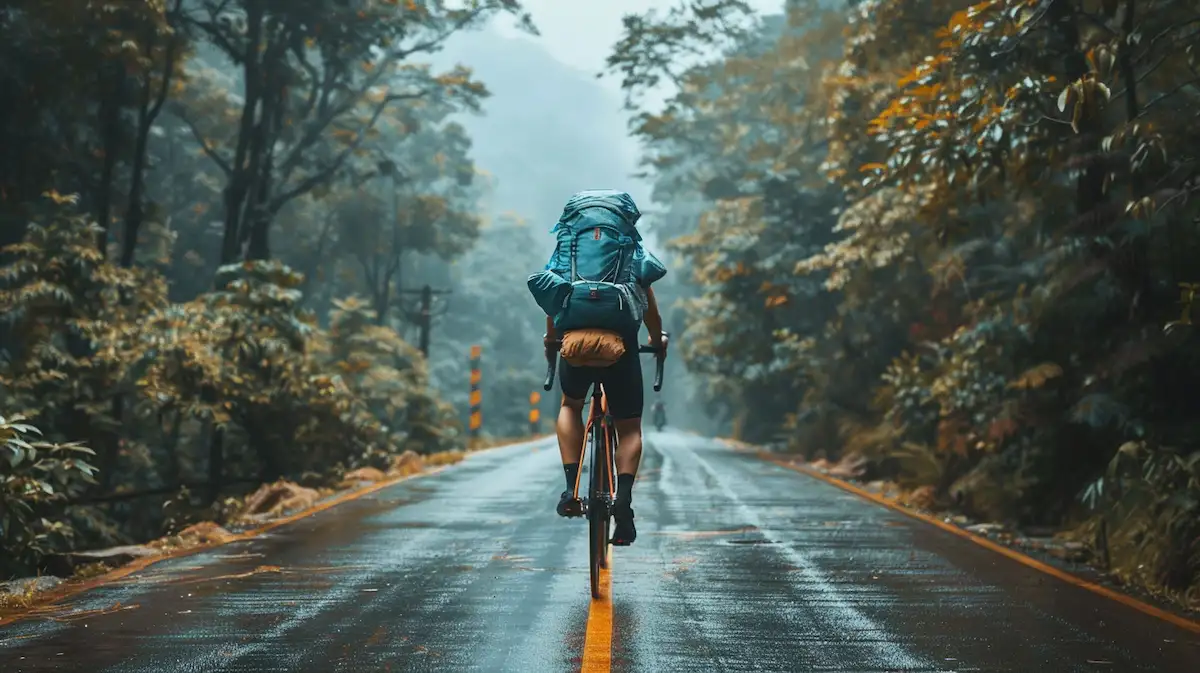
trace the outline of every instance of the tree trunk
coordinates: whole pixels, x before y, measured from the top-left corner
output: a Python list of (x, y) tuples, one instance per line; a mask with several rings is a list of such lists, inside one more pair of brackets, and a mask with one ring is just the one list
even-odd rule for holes
[(278, 445), (259, 422), (247, 420), (246, 430), (250, 445), (258, 456), (261, 464), (259, 478), (262, 483), (270, 483), (278, 480), (286, 474), (286, 467), (280, 454)]
[(252, 197), (249, 212), (249, 231), (247, 235), (247, 258), (255, 260), (268, 259), (270, 255), (269, 238), (270, 227), (276, 213), (271, 206), (271, 202), (275, 164), (275, 146), (283, 127), (283, 120), (286, 114), (286, 68), (283, 60), (284, 52), (279, 45), (286, 41), (282, 40), (270, 46), (264, 60), (264, 91), (262, 111), (257, 129), (256, 148), (259, 160), (255, 170), (255, 192)]
[[(1052, 6), (1049, 15), (1055, 23), (1060, 36), (1065, 43), (1064, 63), (1068, 84), (1085, 76), (1090, 70), (1080, 37), (1079, 29), (1076, 23), (1078, 10), (1077, 2), (1066, 0), (1056, 0)], [(1076, 215), (1082, 215), (1092, 211), (1106, 201), (1104, 189), (1105, 168), (1094, 165), (1088, 167), (1077, 181), (1076, 198)], [(1085, 115), (1079, 126), (1079, 136), (1090, 138), (1100, 132), (1098, 121), (1093, 115)]]
[[(131, 177), (128, 208), (125, 220), (120, 261), (121, 266), (128, 268), (133, 265), (138, 239), (138, 234), (144, 218), (144, 207), (143, 202), (148, 143), (152, 128), (165, 102), (176, 61), (177, 44), (173, 39), (167, 48), (164, 60), (160, 87), (152, 100), (151, 77), (146, 73), (142, 85)], [(145, 53), (148, 59), (152, 54), (156, 41), (155, 28), (147, 31)], [(179, 0), (175, 7), (175, 12), (179, 11), (183, 1)]]
[(212, 427), (208, 454), (208, 486), (205, 499), (207, 504), (215, 503), (218, 499), (223, 484), (224, 468), (224, 444), (225, 432), (223, 428), (217, 427)]
[(376, 309), (377, 313), (376, 320), (376, 324), (380, 326), (386, 325), (391, 306), (391, 290), (392, 288), (391, 273), (384, 275), (381, 286), (379, 289), (379, 298)]
[(96, 247), (103, 254), (107, 254), (107, 246), (111, 222), (113, 184), (120, 141), (120, 121), (121, 101), (125, 78), (124, 65), (116, 62), (107, 73), (101, 76), (103, 84), (107, 84), (106, 94), (100, 105), (100, 134), (102, 142), (103, 160), (96, 204), (96, 219), (101, 230), (97, 235)]
[(317, 241), (310, 258), (303, 268), (304, 279), (301, 286), (302, 295), (298, 305), (303, 306), (309, 304), (310, 295), (314, 280), (325, 263), (325, 253), (333, 226), (336, 222), (335, 216), (327, 214)]
[(251, 187), (252, 173), (248, 170), (247, 161), (256, 125), (256, 118), (261, 100), (261, 47), (263, 27), (263, 9), (259, 3), (247, 3), (247, 40), (243, 54), (244, 98), (237, 142), (228, 183), (224, 193), (225, 218), (220, 259), (220, 265), (236, 262), (240, 256), (241, 230), (244, 206)]

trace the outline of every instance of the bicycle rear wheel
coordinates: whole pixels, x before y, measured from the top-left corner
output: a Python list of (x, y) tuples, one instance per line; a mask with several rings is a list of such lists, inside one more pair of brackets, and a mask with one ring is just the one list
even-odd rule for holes
[(616, 495), (614, 490), (616, 470), (615, 461), (615, 454), (617, 447), (617, 437), (615, 429), (611, 424), (606, 424), (605, 429), (608, 448), (604, 456), (604, 477), (602, 481), (604, 499), (607, 505), (603, 525), (604, 530), (605, 552), (602, 557), (602, 567), (607, 569), (609, 565), (609, 552), (612, 535), (612, 507), (615, 503)]
[(607, 561), (611, 518), (609, 484), (611, 480), (611, 458), (605, 444), (607, 436), (611, 431), (606, 423), (599, 427), (593, 426), (590, 440), (591, 460), (588, 515), (589, 523), (589, 562), (592, 597), (598, 599), (602, 597), (600, 571), (608, 565)]

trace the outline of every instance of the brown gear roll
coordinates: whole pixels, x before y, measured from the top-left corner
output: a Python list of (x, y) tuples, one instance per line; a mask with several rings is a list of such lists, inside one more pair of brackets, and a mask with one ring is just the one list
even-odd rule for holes
[(591, 329), (582, 329), (566, 332), (563, 336), (560, 353), (564, 360), (574, 367), (606, 367), (615, 364), (626, 352), (624, 341), (618, 333), (609, 330)]

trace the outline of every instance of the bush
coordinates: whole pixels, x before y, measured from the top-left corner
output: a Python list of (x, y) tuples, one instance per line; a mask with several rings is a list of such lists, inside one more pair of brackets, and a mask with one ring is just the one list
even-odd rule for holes
[(84, 484), (93, 483), (94, 467), (85, 459), (94, 452), (78, 443), (60, 444), (40, 441), (41, 433), (36, 427), (22, 423), (23, 418), (19, 416), (8, 418), (0, 416), (0, 441), (4, 447), (0, 459), (0, 575), (11, 576), (31, 572), (46, 555), (65, 548), (74, 534), (69, 524), (59, 517), (61, 505), (71, 496), (77, 494)]

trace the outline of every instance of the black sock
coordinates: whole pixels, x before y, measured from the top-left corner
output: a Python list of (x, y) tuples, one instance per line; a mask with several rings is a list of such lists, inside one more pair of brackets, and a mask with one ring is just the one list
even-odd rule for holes
[(580, 467), (579, 463), (563, 463), (567, 485), (567, 490), (572, 491), (575, 489)]
[(631, 503), (631, 492), (635, 479), (635, 475), (631, 474), (618, 474), (617, 481), (617, 501), (628, 504)]

